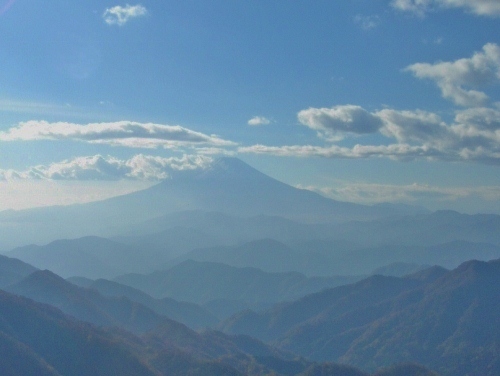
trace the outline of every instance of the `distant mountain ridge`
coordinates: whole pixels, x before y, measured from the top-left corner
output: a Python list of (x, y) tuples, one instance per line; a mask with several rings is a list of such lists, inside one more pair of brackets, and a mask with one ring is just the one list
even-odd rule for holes
[(104, 238), (92, 236), (87, 236), (79, 239), (60, 239), (43, 246), (32, 245), (20, 247), (8, 252), (9, 256), (20, 259), (40, 269), (48, 269), (65, 278), (73, 276), (84, 276), (90, 278), (111, 278), (130, 271), (134, 268), (137, 272), (146, 271), (155, 263), (154, 254), (150, 253), (145, 254), (142, 249), (132, 247)]
[(171, 319), (182, 323), (195, 330), (211, 327), (215, 327), (218, 322), (216, 317), (200, 306), (192, 303), (177, 301), (171, 298), (155, 299), (143, 292), (134, 288), (111, 281), (102, 279), (98, 279), (90, 284), (88, 288), (96, 290), (104, 296), (115, 297), (125, 297), (133, 301), (141, 304), (151, 309), (157, 313), (165, 316)]
[(297, 272), (277, 273), (267, 273), (255, 268), (238, 268), (219, 263), (187, 260), (169, 269), (155, 272), (147, 275), (139, 274), (128, 274), (115, 278), (114, 281), (143, 291), (156, 298), (170, 297), (178, 300), (191, 302), (202, 305), (222, 301), (226, 307), (239, 301), (243, 307), (265, 307), (279, 301), (294, 299), (308, 293), (351, 282), (360, 278), (358, 277), (322, 277), (309, 278)]

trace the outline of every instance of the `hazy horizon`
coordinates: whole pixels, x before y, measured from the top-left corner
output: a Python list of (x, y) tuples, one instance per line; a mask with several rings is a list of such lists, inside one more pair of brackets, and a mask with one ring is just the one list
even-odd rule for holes
[(13, 0), (0, 0), (0, 65), (0, 148), (0, 210), (96, 200), (145, 188), (181, 169), (201, 168), (222, 155), (235, 156), (268, 175), (293, 186), (310, 189), (336, 200), (367, 204), (387, 202), (426, 206), (429, 210), (450, 209), (468, 213), (488, 212), (500, 214), (500, 39), (500, 6), (492, 1), (402, 0), (318, 1), (283, 4), (276, 1), (239, 3), (223, 0), (207, 3), (150, 2), (131, 3), (88, 1), (81, 3), (48, 2), (36, 4)]

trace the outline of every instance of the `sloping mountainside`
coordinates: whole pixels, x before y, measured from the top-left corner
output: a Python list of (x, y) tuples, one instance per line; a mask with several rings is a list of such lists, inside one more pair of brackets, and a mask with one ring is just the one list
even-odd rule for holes
[(80, 320), (90, 322), (96, 325), (109, 327), (118, 326), (136, 333), (146, 332), (161, 324), (167, 318), (156, 313), (152, 310), (138, 303), (133, 302), (124, 297), (118, 298), (105, 297), (95, 290), (82, 288), (72, 284), (50, 271), (36, 271), (21, 281), (5, 288), (9, 292), (24, 296), (39, 302), (49, 304), (56, 307)]
[(209, 327), (215, 327), (219, 320), (207, 310), (193, 303), (184, 302), (180, 302), (170, 298), (154, 299), (149, 295), (141, 291), (128, 286), (111, 281), (102, 279), (98, 279), (87, 286), (97, 291), (104, 296), (113, 297), (125, 297), (133, 301), (141, 304), (151, 309), (157, 313), (165, 316), (171, 319), (182, 323), (194, 329), (201, 329)]
[(18, 282), (32, 273), (38, 269), (31, 265), (14, 258), (7, 257), (0, 254), (0, 288), (4, 288), (4, 287), (14, 283)]
[[(0, 374), (8, 376), (21, 375), (54, 376), (120, 375), (131, 376), (182, 376), (186, 375), (199, 376), (251, 376), (264, 375), (287, 376), (327, 375), (344, 376), (370, 376), (366, 373), (352, 367), (330, 363), (318, 364), (279, 351), (247, 336), (231, 336), (212, 331), (197, 333), (171, 321), (166, 321), (152, 331), (139, 337), (118, 329), (100, 329), (65, 315), (57, 309), (0, 290), (0, 346), (2, 357), (0, 364)], [(403, 365), (402, 372), (396, 375), (418, 375), (414, 373), (403, 373), (411, 369)], [(382, 370), (377, 376), (395, 375)], [(433, 375), (428, 371), (419, 375)], [(420, 371), (422, 367), (412, 366)]]
[[(170, 297), (179, 300), (208, 305), (212, 307), (216, 306), (215, 302), (220, 301), (225, 308), (238, 301), (237, 310), (247, 307), (261, 308), (283, 300), (290, 300), (321, 289), (351, 282), (355, 277), (308, 278), (302, 274), (296, 272), (280, 273), (267, 273), (255, 268), (238, 268), (219, 263), (199, 262), (188, 260), (167, 270), (155, 272), (147, 275), (135, 274), (130, 274), (117, 277), (115, 281), (143, 291), (156, 298)], [(227, 312), (217, 310), (216, 315), (225, 316)]]
[(400, 207), (384, 206), (367, 206), (335, 201), (306, 190), (301, 190), (282, 183), (254, 169), (237, 158), (221, 158), (204, 170), (178, 173), (171, 178), (145, 190), (102, 201), (79, 205), (0, 212), (0, 234), (3, 244), (22, 245), (34, 243), (44, 244), (56, 239), (65, 238), (75, 238), (88, 235), (108, 236), (117, 233), (119, 228), (178, 211), (193, 210), (218, 211), (237, 216), (276, 215), (305, 222), (335, 222), (355, 219), (364, 220), (400, 214)]
[(142, 376), (155, 375), (155, 373), (129, 351), (116, 344), (112, 336), (87, 324), (72, 320), (54, 308), (44, 305), (37, 304), (30, 300), (12, 295), (0, 290), (0, 346), (2, 350), (2, 360), (0, 364), (0, 374), (5, 375), (97, 375), (108, 376), (112, 374)]
[[(429, 366), (445, 374), (469, 374), (500, 375), (500, 260), (489, 262), (472, 261), (467, 262), (436, 281), (409, 294), (395, 299), (394, 304), (400, 307), (381, 317), (376, 324), (372, 323), (367, 329), (362, 339), (351, 347), (340, 359), (355, 364), (363, 363), (375, 367), (382, 362), (386, 363), (409, 359)], [(385, 343), (384, 348), (379, 350), (374, 358), (373, 349), (375, 343)]]
[(500, 298), (500, 260), (490, 262), (470, 261), (449, 272), (438, 268), (433, 268), (402, 278), (374, 276), (350, 286), (343, 286), (306, 297), (290, 304), (278, 306), (264, 313), (243, 312), (229, 319), (223, 327), (225, 331), (233, 333), (245, 333), (276, 343), (279, 348), (289, 350), (317, 360), (340, 361), (367, 369), (373, 369), (399, 362), (412, 361), (420, 363), (445, 375), (500, 375)]
[[(308, 295), (296, 301), (279, 305), (265, 312), (259, 314), (249, 310), (237, 314), (225, 322), (221, 327), (225, 332), (237, 334), (247, 334), (265, 340), (276, 340), (298, 325), (318, 316), (324, 316), (328, 311), (333, 315), (339, 315), (354, 311), (358, 311), (392, 297), (397, 296), (403, 292), (410, 290), (425, 283), (417, 279), (390, 277), (375, 275), (353, 284), (341, 286)], [(311, 332), (311, 338), (317, 334)]]

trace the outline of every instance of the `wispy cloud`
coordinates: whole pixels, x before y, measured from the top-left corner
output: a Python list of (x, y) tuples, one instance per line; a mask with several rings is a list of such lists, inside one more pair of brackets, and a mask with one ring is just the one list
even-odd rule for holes
[(4, 14), (15, 2), (17, 0), (8, 0), (4, 5), (0, 6), (0, 16)]
[(271, 122), (268, 118), (260, 116), (256, 116), (248, 120), (248, 125), (254, 126), (267, 125), (271, 123)]
[(373, 29), (377, 27), (380, 23), (381, 21), (379, 16), (377, 15), (363, 15), (359, 14), (354, 17), (354, 22), (362, 28), (362, 29), (367, 30)]
[(42, 165), (31, 167), (23, 171), (7, 170), (0, 170), (0, 180), (40, 180), (38, 179), (79, 181), (100, 180), (108, 181), (121, 180), (142, 180), (151, 181), (162, 180), (170, 177), (173, 172), (200, 169), (204, 169), (212, 163), (213, 159), (207, 156), (193, 155), (184, 155), (180, 158), (174, 157), (168, 158), (138, 154), (127, 160), (122, 160), (114, 157), (97, 155), (92, 156), (80, 157), (51, 164), (47, 166)]
[(496, 0), (393, 0), (391, 4), (394, 8), (401, 11), (410, 12), (419, 16), (425, 15), (425, 13), (439, 9), (443, 9), (460, 8), (477, 15), (495, 17), (500, 15), (500, 3)]
[(417, 202), (424, 200), (446, 202), (476, 197), (488, 201), (495, 201), (500, 200), (500, 187), (491, 186), (469, 187), (442, 187), (423, 184), (394, 185), (348, 182), (338, 182), (333, 186), (327, 187), (305, 186), (298, 186), (301, 188), (311, 190), (337, 200), (373, 204), (386, 202), (399, 203)]
[(126, 24), (130, 19), (145, 16), (148, 12), (146, 8), (141, 5), (136, 5), (132, 6), (127, 4), (126, 6), (116, 6), (106, 9), (103, 14), (104, 21), (109, 25), (115, 25), (122, 26)]
[(4, 132), (0, 132), (0, 141), (25, 141), (48, 140), (69, 140), (105, 144), (135, 148), (153, 148), (162, 147), (166, 149), (173, 149), (181, 147), (208, 146), (219, 147), (236, 145), (234, 142), (224, 140), (214, 135), (208, 135), (176, 125), (167, 125), (126, 121), (107, 123), (91, 123), (85, 125), (63, 122), (50, 123), (46, 121), (27, 121)]
[(417, 78), (433, 80), (441, 90), (443, 97), (447, 99), (451, 99), (455, 104), (468, 107), (485, 105), (488, 101), (488, 96), (483, 92), (474, 89), (500, 82), (500, 47), (492, 42), (484, 45), (481, 52), (477, 52), (470, 58), (465, 58), (450, 62), (439, 62), (434, 64), (424, 63), (418, 63), (408, 66), (405, 70), (413, 73)]
[(4, 112), (36, 115), (41, 116), (69, 116), (81, 118), (91, 118), (97, 116), (95, 112), (92, 108), (85, 108), (74, 106), (70, 104), (52, 103), (26, 100), (22, 100), (5, 98), (0, 98), (0, 111)]

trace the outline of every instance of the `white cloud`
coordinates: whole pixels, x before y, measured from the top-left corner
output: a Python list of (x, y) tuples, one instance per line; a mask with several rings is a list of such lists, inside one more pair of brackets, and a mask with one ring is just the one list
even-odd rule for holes
[(380, 118), (384, 125), (381, 129), (382, 134), (394, 138), (400, 142), (426, 142), (434, 144), (439, 142), (448, 137), (449, 131), (445, 123), (441, 120), (439, 116), (435, 114), (419, 110), (415, 111), (398, 111), (390, 109), (384, 109), (373, 114)]
[(391, 4), (393, 8), (403, 11), (412, 13), (421, 17), (425, 15), (426, 12), (430, 10), (434, 1), (432, 0), (393, 0)]
[(318, 135), (329, 140), (339, 140), (343, 138), (348, 134), (355, 134), (359, 135), (373, 133), (377, 132), (383, 124), (379, 117), (370, 113), (359, 106), (351, 105), (343, 105), (330, 108), (311, 108), (298, 112), (298, 118), (299, 122), (318, 132)]
[(104, 21), (109, 25), (117, 25), (121, 26), (127, 23), (130, 19), (147, 15), (147, 9), (141, 5), (136, 5), (132, 6), (127, 4), (126, 6), (116, 6), (106, 9), (103, 14)]
[(168, 149), (190, 146), (209, 146), (218, 147), (236, 145), (233, 142), (221, 139), (215, 135), (208, 135), (176, 125), (175, 126), (149, 123), (143, 123), (124, 121), (109, 123), (93, 123), (84, 125), (64, 122), (50, 123), (46, 121), (27, 121), (4, 132), (0, 132), (0, 141), (24, 141), (47, 140), (70, 140), (136, 148), (153, 148), (162, 147)]
[(149, 181), (162, 180), (169, 177), (176, 171), (182, 171), (200, 169), (204, 169), (212, 163), (213, 159), (207, 156), (191, 155), (185, 155), (179, 158), (173, 157), (167, 158), (138, 154), (127, 160), (122, 160), (109, 156), (105, 157), (100, 155), (81, 157), (54, 163), (48, 166), (39, 165), (30, 168), (25, 171), (0, 170), (0, 179), (9, 181), (16, 180), (64, 180), (77, 181), (100, 180), (108, 181), (119, 180), (144, 180)]
[(500, 130), (500, 111), (490, 108), (472, 108), (461, 111), (458, 111), (455, 118), (455, 122), (458, 124), (462, 124), (479, 129), (494, 131)]
[(402, 11), (411, 12), (422, 17), (427, 12), (442, 8), (447, 9), (456, 8), (460, 8), (478, 15), (494, 17), (496, 16), (500, 16), (500, 2), (497, 0), (393, 0), (391, 4), (394, 8)]
[(377, 15), (371, 15), (367, 16), (359, 14), (354, 17), (354, 22), (359, 25), (360, 25), (361, 28), (365, 30), (369, 30), (377, 27), (380, 23), (380, 17)]
[(358, 144), (351, 148), (334, 145), (323, 147), (324, 146), (302, 145), (278, 146), (255, 145), (246, 147), (240, 147), (237, 151), (241, 153), (262, 154), (267, 154), (279, 156), (294, 157), (318, 157), (342, 159), (362, 159), (378, 157), (383, 157), (398, 160), (407, 160), (422, 157), (434, 158), (440, 154), (439, 150), (432, 149), (426, 146), (413, 146), (406, 144), (376, 145), (362, 145)]
[[(376, 158), (388, 158), (396, 160), (406, 160), (421, 159), (451, 161), (467, 161), (500, 165), (500, 111), (489, 108), (475, 108), (457, 111), (454, 122), (448, 125), (438, 115), (420, 110), (412, 111), (401, 111), (386, 109), (371, 113), (358, 107), (355, 112), (362, 113), (364, 118), (378, 125), (378, 135), (386, 138), (388, 142), (380, 145), (369, 145), (358, 144), (353, 147), (345, 147), (337, 145), (318, 146), (312, 145), (293, 145), (277, 146), (255, 145), (237, 148), (239, 153), (269, 154), (279, 156), (314, 157), (353, 159)], [(322, 122), (304, 124), (311, 128), (330, 130), (325, 126), (329, 124), (331, 129), (342, 129), (343, 123), (338, 126), (337, 121), (338, 116), (329, 116), (325, 122), (323, 114)], [(307, 109), (307, 114), (316, 113), (311, 109)], [(320, 114), (324, 113), (323, 109), (317, 109)]]
[(271, 121), (265, 117), (259, 116), (255, 116), (248, 121), (248, 125), (255, 126), (263, 125), (267, 125), (271, 123)]
[(489, 43), (483, 46), (482, 52), (477, 52), (470, 58), (465, 58), (457, 60), (453, 62), (439, 62), (434, 64), (422, 63), (417, 63), (409, 66), (405, 69), (412, 72), (417, 77), (421, 79), (426, 78), (435, 81), (441, 91), (444, 98), (449, 99), (459, 105), (468, 107), (481, 106), (485, 105), (488, 100), (488, 96), (483, 92), (473, 89), (500, 82), (500, 47), (493, 43)]

